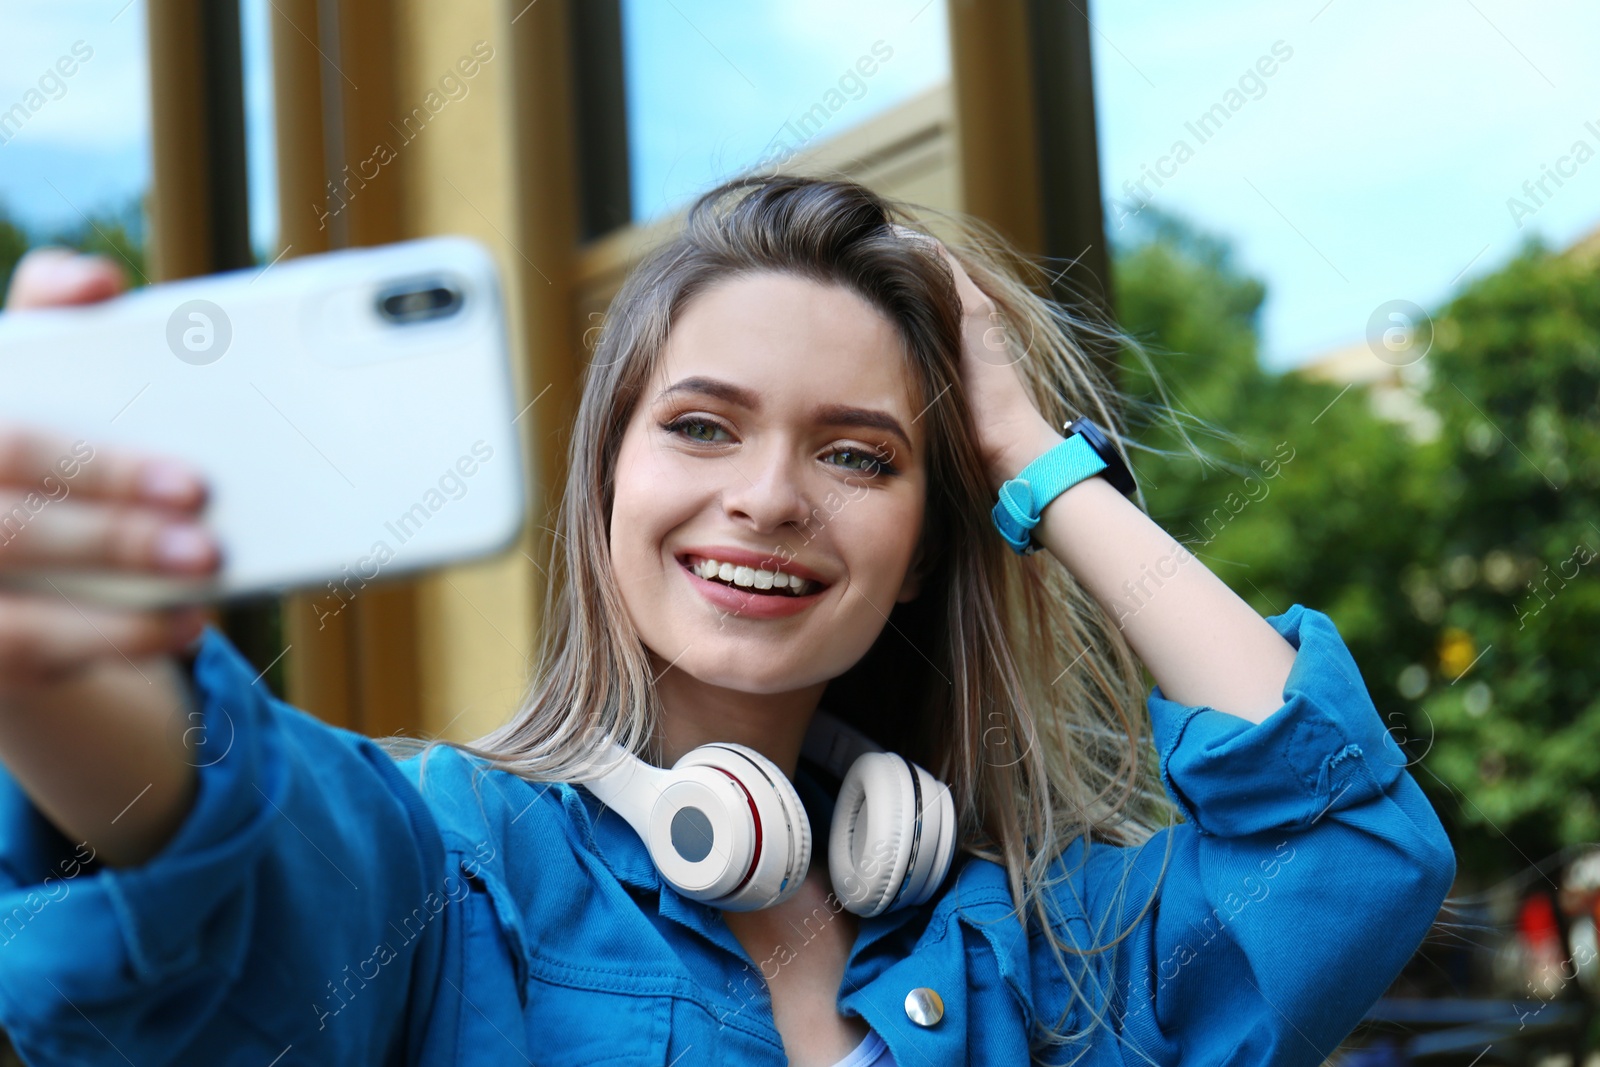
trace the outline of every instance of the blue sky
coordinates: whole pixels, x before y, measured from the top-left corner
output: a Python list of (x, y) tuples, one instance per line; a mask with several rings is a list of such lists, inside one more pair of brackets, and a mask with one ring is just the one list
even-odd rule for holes
[[(1534, 232), (1560, 247), (1600, 224), (1600, 70), (1588, 54), (1600, 37), (1600, 8), (1568, 0), (1524, 7), (1505, 0), (1421, 0), (1401, 6), (1366, 0), (1223, 0), (1204, 6), (1161, 0), (1090, 3), (1102, 175), (1109, 231), (1144, 198), (1124, 186), (1144, 178), (1153, 203), (1233, 242), (1241, 266), (1269, 284), (1262, 324), (1265, 362), (1284, 367), (1361, 338), (1373, 308), (1396, 297), (1435, 307), (1457, 285), (1504, 262)], [(785, 124), (824, 98), (874, 45), (891, 53), (871, 75), (843, 85), (845, 101), (821, 135), (853, 125), (948, 77), (948, 45), (942, 0), (786, 0), (759, 5), (733, 0), (624, 0), (636, 212), (649, 216), (676, 205), (765, 151)], [(12, 214), (39, 230), (71, 225), (84, 213), (119, 206), (150, 180), (143, 0), (83, 0), (68, 6), (41, 0), (0, 0), (0, 112), (18, 102), (77, 41), (94, 53), (0, 150), (0, 196)], [(273, 234), (270, 119), (263, 33), (266, 0), (245, 0), (254, 230), (264, 248)], [(1535, 204), (1521, 187), (1560, 166), (1570, 173)], [(1203, 142), (1188, 126), (1215, 104), (1229, 115)], [(1598, 155), (1578, 166), (1572, 152), (1580, 139)], [(1534, 212), (1518, 221), (1506, 204), (1515, 195)], [(1168, 174), (1159, 188), (1145, 175), (1158, 167)], [(1267, 56), (1271, 76), (1248, 74)]]
[[(1579, 138), (1600, 151), (1600, 70), (1592, 56), (1600, 35), (1600, 7), (1572, 2), (1519, 4), (1504, 0), (1419, 0), (1401, 5), (1368, 0), (1235, 0), (1205, 5), (1120, 0), (1091, 4), (1102, 183), (1106, 196), (1124, 198), (1123, 188), (1185, 137), (1196, 150), (1152, 201), (1234, 241), (1242, 266), (1268, 281), (1269, 295), (1262, 321), (1267, 364), (1283, 367), (1335, 345), (1360, 341), (1372, 309), (1390, 299), (1408, 299), (1431, 309), (1460, 282), (1500, 265), (1535, 231), (1559, 248), (1600, 224), (1600, 158), (1561, 166), (1574, 171), (1532, 216), (1514, 220), (1505, 202), (1559, 163)], [(1184, 126), (1223, 96), (1279, 40), (1293, 53), (1203, 146)]]
[(121, 207), (149, 184), (149, 107), (146, 87), (145, 18), (142, 0), (119, 13), (126, 0), (86, 0), (66, 6), (42, 0), (0, 0), (0, 113), (23, 101), (63, 56), (70, 57), (75, 43), (91, 54), (70, 77), (61, 79), (61, 89), (39, 94), (44, 104), (17, 130), (9, 127), (0, 131), (0, 199), (13, 216), (33, 227), (54, 229), (80, 225), (82, 213)]

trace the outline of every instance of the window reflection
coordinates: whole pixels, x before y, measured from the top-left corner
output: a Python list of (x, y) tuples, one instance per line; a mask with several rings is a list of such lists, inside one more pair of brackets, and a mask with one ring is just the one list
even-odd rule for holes
[(755, 5), (726, 0), (673, 0), (672, 4), (622, 0), (622, 23), (632, 216), (643, 222), (680, 208), (697, 193), (750, 165), (778, 166), (949, 78), (947, 27), (943, 0), (891, 0), (875, 4), (786, 1)]
[(144, 199), (151, 177), (146, 21), (143, 0), (87, 0), (83, 3), (15, 6), (5, 15), (5, 33), (0, 35), (0, 287), (7, 283), (15, 263), (27, 248), (44, 244), (60, 244), (109, 253), (121, 261), (133, 286), (146, 281)]

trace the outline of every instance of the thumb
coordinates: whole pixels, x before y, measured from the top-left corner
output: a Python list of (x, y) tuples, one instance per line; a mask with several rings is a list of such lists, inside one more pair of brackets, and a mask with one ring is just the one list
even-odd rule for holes
[(125, 289), (125, 278), (119, 266), (105, 256), (80, 254), (66, 248), (46, 247), (32, 250), (19, 261), (11, 281), (6, 307), (10, 310), (84, 304), (110, 298)]

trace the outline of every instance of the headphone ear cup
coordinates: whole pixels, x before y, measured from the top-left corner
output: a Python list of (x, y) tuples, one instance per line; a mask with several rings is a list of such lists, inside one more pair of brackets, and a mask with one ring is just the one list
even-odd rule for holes
[(943, 880), (954, 853), (955, 810), (947, 786), (902, 756), (882, 751), (861, 755), (852, 765), (841, 786), (830, 829), (829, 866), (833, 888), (846, 909), (867, 918), (898, 907), (924, 903)]
[(810, 863), (812, 843), (809, 823), (797, 791), (778, 767), (756, 750), (735, 743), (715, 742), (690, 751), (675, 764), (674, 771), (691, 767), (712, 769), (737, 782), (750, 809), (753, 840), (731, 843), (742, 854), (747, 845), (751, 860), (745, 877), (718, 899), (705, 901), (728, 911), (760, 910), (788, 899), (799, 891)]
[(903, 896), (898, 907), (919, 905), (930, 899), (944, 880), (953, 861), (956, 843), (956, 815), (952, 796), (948, 786), (922, 767), (912, 764), (919, 778), (921, 799), (922, 841), (913, 868), (908, 874)]
[(663, 773), (664, 784), (646, 806), (643, 818), (635, 824), (661, 877), (683, 896), (703, 902), (714, 902), (747, 880), (753, 864), (753, 816), (743, 787), (728, 775), (708, 766), (687, 766)]

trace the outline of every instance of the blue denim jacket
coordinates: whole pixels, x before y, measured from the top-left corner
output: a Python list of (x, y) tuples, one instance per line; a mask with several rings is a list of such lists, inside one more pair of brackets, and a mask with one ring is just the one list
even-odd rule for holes
[[(272, 698), (234, 647), (214, 628), (204, 634), (193, 672), (200, 785), (191, 812), (159, 855), (139, 867), (106, 869), (49, 826), (10, 777), (0, 775), (0, 1021), (30, 1064), (342, 1064), (780, 1064), (786, 1061), (760, 971), (715, 910), (683, 898), (659, 880), (638, 837), (580, 785), (528, 783), (444, 748), (397, 764), (369, 739), (327, 725)], [(1057, 934), (1085, 948), (1123, 936), (1113, 949), (1070, 957), (1063, 973), (1035, 921), (1018, 921), (1000, 865), (963, 855), (929, 904), (861, 921), (839, 993), (839, 1011), (864, 1018), (907, 1067), (1027, 1063), (1029, 1026), (1038, 1018), (1080, 1033), (1075, 1043), (1044, 1051), (1044, 1062), (1318, 1065), (1392, 980), (1426, 931), (1453, 879), (1454, 854), (1328, 617), (1298, 605), (1269, 622), (1299, 650), (1280, 708), (1262, 724), (1149, 695), (1162, 781), (1186, 819), (1138, 847), (1074, 844), (1058, 859)], [(920, 987), (941, 994), (943, 1019), (924, 1027), (907, 1018), (906, 994)], [(809, 776), (796, 774), (814, 822), (826, 825), (828, 799)]]

